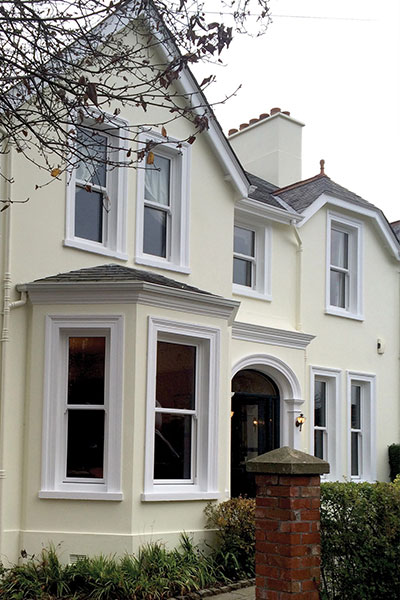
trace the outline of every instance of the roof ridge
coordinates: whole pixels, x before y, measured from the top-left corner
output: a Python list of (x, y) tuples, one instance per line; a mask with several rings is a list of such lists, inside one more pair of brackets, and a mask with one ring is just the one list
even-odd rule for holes
[(281, 193), (300, 187), (309, 183), (320, 179), (323, 178), (330, 180), (330, 177), (323, 173), (318, 174), (305, 180), (301, 180), (292, 184), (277, 189), (273, 191), (273, 195), (278, 195)]

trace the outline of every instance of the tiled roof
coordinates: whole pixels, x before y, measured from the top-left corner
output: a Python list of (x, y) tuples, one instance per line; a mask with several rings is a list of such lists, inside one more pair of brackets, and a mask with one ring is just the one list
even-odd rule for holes
[(212, 296), (210, 293), (152, 272), (122, 266), (114, 264), (108, 264), (99, 266), (81, 269), (55, 275), (36, 280), (32, 283), (70, 283), (107, 282), (130, 282), (135, 281), (149, 283), (182, 290), (195, 292)]
[(333, 181), (327, 175), (319, 175), (310, 179), (276, 190), (273, 194), (280, 198), (296, 211), (301, 213), (313, 203), (321, 194), (325, 193), (335, 197), (366, 208), (376, 208), (373, 204), (369, 203), (358, 195), (341, 186)]
[(390, 224), (390, 225), (395, 234), (399, 241), (400, 241), (400, 221), (396, 221), (391, 223)]
[(255, 175), (246, 172), (246, 174), (251, 184), (256, 187), (256, 190), (249, 194), (250, 198), (280, 209), (284, 208), (280, 202), (273, 196), (273, 192), (279, 188)]

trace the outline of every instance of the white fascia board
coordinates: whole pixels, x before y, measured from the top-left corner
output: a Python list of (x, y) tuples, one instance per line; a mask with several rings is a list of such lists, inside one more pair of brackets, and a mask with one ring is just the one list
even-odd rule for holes
[(290, 348), (304, 350), (316, 336), (297, 331), (280, 329), (241, 322), (234, 322), (232, 328), (232, 338), (244, 341), (256, 342), (271, 345), (288, 347)]
[[(250, 184), (241, 165), (222, 131), (216, 123), (215, 117), (212, 112), (207, 115), (209, 119), (209, 128), (204, 132), (208, 137), (215, 152), (223, 167), (225, 174), (231, 180), (240, 196), (247, 196), (249, 192)], [(180, 86), (183, 93), (189, 98), (194, 110), (198, 115), (203, 116), (208, 103), (189, 69), (185, 67), (180, 74), (176, 83)], [(159, 40), (159, 49), (165, 60), (170, 61), (176, 57), (176, 52), (178, 51), (171, 41), (168, 45), (166, 41), (161, 39), (161, 32), (154, 27), (151, 34)]]
[(224, 319), (231, 323), (237, 314), (240, 302), (222, 297), (144, 282), (136, 281), (131, 282), (40, 282), (16, 286), (18, 290), (28, 292), (31, 304), (104, 304), (114, 303), (125, 304), (142, 304), (160, 307), (197, 314), (202, 314)]
[(247, 197), (245, 197), (238, 200), (235, 205), (236, 210), (241, 213), (255, 216), (261, 219), (265, 219), (274, 221), (285, 224), (293, 224), (293, 222), (298, 223), (302, 221), (303, 216), (295, 212), (288, 212), (287, 210), (278, 208)]
[(324, 205), (328, 204), (363, 216), (372, 219), (375, 225), (386, 243), (388, 248), (394, 256), (396, 260), (400, 261), (400, 249), (399, 244), (387, 221), (385, 219), (380, 209), (374, 209), (358, 205), (348, 201), (343, 200), (324, 193), (306, 209), (302, 213), (303, 219), (298, 226), (301, 227), (321, 209)]

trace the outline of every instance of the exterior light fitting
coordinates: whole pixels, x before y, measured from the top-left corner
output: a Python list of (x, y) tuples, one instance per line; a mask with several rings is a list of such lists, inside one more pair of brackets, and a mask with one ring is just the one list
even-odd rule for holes
[(296, 427), (298, 427), (300, 432), (301, 432), (303, 424), (305, 423), (306, 419), (303, 414), (302, 412), (296, 419), (295, 423), (296, 425)]

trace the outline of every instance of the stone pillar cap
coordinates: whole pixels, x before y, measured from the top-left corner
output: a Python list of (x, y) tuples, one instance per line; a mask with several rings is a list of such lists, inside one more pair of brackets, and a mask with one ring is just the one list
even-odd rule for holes
[(329, 473), (330, 469), (329, 463), (316, 457), (292, 448), (286, 446), (274, 450), (249, 460), (246, 464), (247, 471), (258, 473), (278, 474), (299, 475), (317, 475)]

